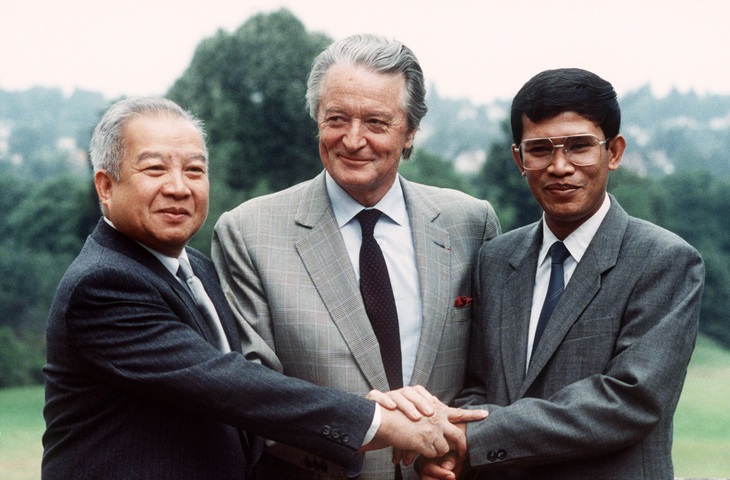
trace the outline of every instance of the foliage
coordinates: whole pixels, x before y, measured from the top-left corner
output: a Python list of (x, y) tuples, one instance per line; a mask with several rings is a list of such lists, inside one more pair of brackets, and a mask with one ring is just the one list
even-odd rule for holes
[(509, 123), (505, 121), (502, 125), (502, 134), (498, 140), (493, 139), (485, 162), (480, 171), (473, 181), (480, 197), (488, 199), (493, 205), (499, 218), (503, 231), (508, 231), (517, 227), (533, 223), (541, 218), (541, 210), (531, 193), (526, 180), (522, 177), (511, 153), (511, 143), (509, 132)]
[(0, 139), (4, 128), (8, 129), (7, 146), (3, 149), (0, 141), (0, 166), (5, 172), (9, 172), (21, 178), (41, 181), (53, 176), (68, 174), (82, 176), (87, 173), (87, 166), (83, 157), (83, 151), (89, 142), (92, 129), (98, 118), (99, 112), (108, 104), (101, 93), (81, 90), (76, 90), (68, 97), (59, 89), (35, 87), (24, 91), (12, 92), (0, 90)]
[(40, 355), (20, 340), (19, 340), (11, 328), (3, 326), (0, 329), (0, 388), (17, 385), (33, 384), (42, 381), (41, 370), (43, 363), (43, 350)]
[(315, 123), (308, 116), (305, 104), (306, 80), (313, 59), (332, 41), (323, 35), (307, 32), (303, 24), (286, 9), (269, 14), (254, 15), (232, 34), (221, 31), (200, 43), (189, 67), (168, 93), (168, 97), (194, 112), (205, 121), (209, 138), (209, 150), (214, 162), (212, 169), (213, 179), (223, 181), (232, 188), (247, 191), (257, 189), (278, 190), (312, 177), (322, 169), (318, 154)]
[(457, 172), (452, 163), (436, 155), (423, 150), (415, 150), (411, 158), (407, 160), (402, 160), (399, 167), (399, 173), (409, 180), (416, 182), (444, 188), (449, 188), (463, 191), (469, 193), (473, 193), (470, 186), (463, 177)]
[(86, 235), (91, 231), (90, 218), (98, 219), (98, 208), (91, 200), (89, 182), (72, 177), (55, 177), (39, 184), (25, 183), (20, 179), (8, 177), (0, 185), (7, 181), (9, 189), (0, 188), (0, 204), (7, 214), (0, 217), (0, 225), (7, 234), (0, 244), (0, 385), (7, 386), (41, 381), (40, 367), (44, 358), (44, 333), (45, 319), (58, 282), (68, 266), (78, 252)]
[[(67, 97), (58, 89), (36, 88), (19, 92), (0, 91), (0, 212), (0, 347), (0, 384), (38, 382), (46, 315), (58, 281), (99, 218), (99, 207), (82, 152), (69, 153), (58, 148), (59, 139), (72, 136), (84, 148), (107, 101), (98, 93), (78, 91)], [(213, 227), (221, 213), (252, 197), (278, 190), (315, 176), (322, 168), (317, 149), (316, 124), (309, 118), (305, 103), (305, 83), (312, 60), (331, 40), (323, 35), (309, 32), (288, 10), (253, 16), (232, 33), (220, 31), (200, 43), (188, 68), (167, 95), (205, 120), (211, 161), (211, 193), (209, 218), (190, 244), (209, 255)], [(707, 271), (700, 330), (730, 348), (730, 323), (725, 319), (730, 303), (730, 162), (725, 152), (730, 149), (730, 98), (672, 92), (664, 98), (655, 98), (647, 86), (622, 97), (623, 131), (629, 143), (622, 168), (610, 174), (609, 189), (630, 214), (656, 223), (679, 234), (701, 252)], [(414, 181), (462, 190), (493, 203), (505, 231), (539, 220), (541, 212), (512, 158), (506, 101), (496, 101), (486, 106), (473, 105), (469, 100), (441, 98), (433, 87), (428, 90), (429, 113), (422, 122), (413, 159), (401, 162), (401, 174)], [(476, 173), (460, 171), (462, 159), (485, 159)], [(28, 358), (27, 368), (17, 368), (19, 357)]]

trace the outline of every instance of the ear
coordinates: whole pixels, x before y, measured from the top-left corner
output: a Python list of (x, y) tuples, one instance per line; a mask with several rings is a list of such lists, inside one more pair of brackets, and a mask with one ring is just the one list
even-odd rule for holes
[(609, 160), (608, 165), (609, 170), (615, 170), (619, 168), (626, 146), (626, 142), (625, 138), (621, 135), (617, 135), (610, 140), (609, 148), (609, 152), (608, 152), (610, 156)]
[(112, 186), (115, 182), (105, 170), (98, 170), (94, 176), (94, 182), (97, 193), (101, 203), (106, 208), (111, 200), (112, 194)]
[(413, 142), (416, 132), (415, 128), (414, 130), (409, 131), (406, 136), (406, 141), (404, 145), (404, 149), (409, 149), (413, 148)]
[(519, 169), (522, 175), (522, 176), (526, 176), (526, 171), (522, 163), (522, 160), (520, 154), (519, 149), (516, 145), (512, 145), (511, 149), (513, 158)]

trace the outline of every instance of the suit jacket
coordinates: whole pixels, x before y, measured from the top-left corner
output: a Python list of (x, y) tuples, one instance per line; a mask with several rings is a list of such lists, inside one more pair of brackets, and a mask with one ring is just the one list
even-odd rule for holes
[[(239, 428), (312, 450), (337, 462), (350, 465), (361, 462), (356, 452), (372, 420), (374, 405), (368, 401), (286, 377), (260, 365), (245, 360), (237, 351), (225, 355), (212, 346), (213, 334), (181, 283), (147, 250), (101, 220), (60, 283), (48, 320), (45, 419), (48, 426), (43, 438), (44, 450), (42, 470), (44, 479), (243, 479), (246, 473), (248, 448), (243, 446)], [(211, 262), (195, 250), (187, 248), (190, 261), (218, 311), (229, 342), (238, 351), (239, 337)], [(342, 434), (335, 438), (329, 432), (338, 428)]]
[(695, 343), (705, 268), (697, 251), (677, 236), (648, 222), (629, 217), (612, 196), (611, 207), (564, 291), (527, 370), (525, 364), (529, 321), (538, 252), (543, 238), (540, 222), (508, 233), (482, 247), (475, 279), (476, 305), (465, 404), (486, 404), (491, 416), (467, 427), (471, 466), (481, 467), (479, 479), (672, 479), (672, 420)]
[[(244, 354), (292, 376), (362, 396), (372, 389), (389, 390), (377, 340), (366, 314), (356, 277), (330, 203), (323, 173), (316, 178), (275, 194), (254, 199), (223, 215), (215, 228), (212, 253), (225, 293), (244, 336)], [(451, 401), (463, 386), (472, 306), (454, 307), (457, 296), (471, 297), (471, 273), (480, 244), (500, 233), (498, 220), (489, 204), (456, 191), (420, 185), (401, 179), (412, 230), (423, 306), (423, 325), (411, 383), (424, 386), (446, 403)], [(394, 472), (389, 450), (367, 453), (362, 479), (393, 478)]]

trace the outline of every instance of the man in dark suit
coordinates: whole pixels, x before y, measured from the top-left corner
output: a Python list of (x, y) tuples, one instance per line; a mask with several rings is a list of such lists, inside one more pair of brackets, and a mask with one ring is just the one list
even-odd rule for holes
[[(466, 391), (462, 395), (460, 404), (485, 405), (491, 413), (487, 419), (467, 426), (470, 463), (481, 479), (653, 479), (672, 480), (672, 422), (696, 336), (705, 269), (697, 251), (673, 233), (628, 215), (606, 190), (609, 172), (618, 168), (627, 142), (619, 133), (620, 111), (613, 86), (594, 74), (577, 68), (545, 71), (528, 81), (514, 98), (511, 114), (514, 159), (544, 213), (542, 221), (507, 233), (482, 247), (475, 279), (475, 313)], [(425, 469), (435, 477), (445, 472)]]
[(287, 377), (245, 359), (240, 353), (240, 340), (210, 260), (185, 245), (206, 219), (209, 193), (207, 155), (201, 123), (169, 100), (144, 98), (121, 101), (110, 108), (95, 130), (91, 145), (95, 186), (101, 202), (103, 217), (60, 283), (48, 320), (44, 446), (42, 471), (44, 479), (242, 479), (260, 451), (260, 441), (243, 430), (297, 446), (331, 460), (354, 475), (362, 466), (360, 451), (392, 444), (433, 454), (465, 439), (447, 420), (447, 410), (435, 404), (433, 417), (412, 421), (399, 411), (377, 407), (372, 401)]

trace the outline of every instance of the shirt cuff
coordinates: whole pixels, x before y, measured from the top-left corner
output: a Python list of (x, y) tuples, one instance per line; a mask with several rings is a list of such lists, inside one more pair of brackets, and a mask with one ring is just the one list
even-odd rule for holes
[(372, 422), (364, 437), (363, 441), (362, 446), (364, 446), (371, 442), (380, 426), (382, 413), (381, 412), (381, 406), (376, 403)]

